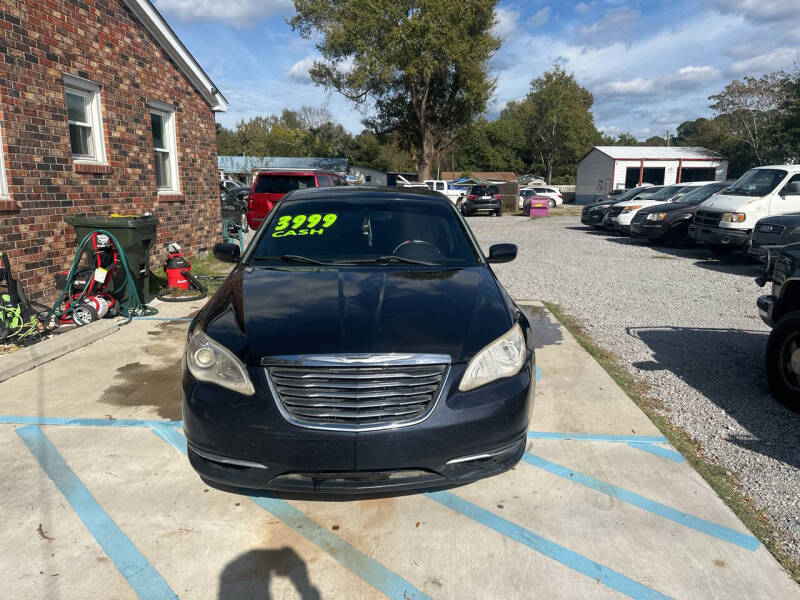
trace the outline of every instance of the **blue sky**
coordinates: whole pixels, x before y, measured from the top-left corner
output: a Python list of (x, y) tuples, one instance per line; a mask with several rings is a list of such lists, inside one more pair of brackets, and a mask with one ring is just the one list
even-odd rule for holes
[[(532, 79), (558, 61), (595, 95), (593, 111), (597, 127), (609, 134), (629, 131), (641, 139), (674, 130), (680, 122), (709, 114), (707, 97), (735, 78), (797, 67), (800, 54), (799, 0), (685, 0), (658, 2), (610, 0), (556, 1), (551, 0), (505, 1), (498, 3), (496, 33), (505, 41), (489, 64), (498, 85), (488, 113), (492, 117), (509, 101), (525, 97)], [(152, 0), (229, 101), (229, 112), (218, 114), (218, 121), (228, 127), (252, 116), (278, 113), (283, 107), (324, 106), (350, 131), (359, 132), (364, 114), (340, 96), (316, 87), (309, 80), (307, 70), (316, 55), (314, 44), (293, 33), (285, 21), (294, 12), (290, 0)]]

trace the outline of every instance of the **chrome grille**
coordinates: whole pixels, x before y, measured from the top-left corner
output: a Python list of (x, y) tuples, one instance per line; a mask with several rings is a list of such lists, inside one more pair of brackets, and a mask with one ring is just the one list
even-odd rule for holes
[(780, 239), (784, 230), (784, 226), (776, 225), (762, 224), (755, 228), (755, 230), (752, 235), (752, 246), (759, 246), (767, 244), (776, 244)]
[(402, 364), (378, 365), (369, 362), (369, 365), (323, 366), (271, 365), (267, 367), (268, 381), (284, 417), (298, 425), (321, 428), (358, 430), (391, 427), (418, 422), (431, 412), (441, 390), (449, 364)]
[(718, 227), (722, 213), (711, 211), (705, 211), (697, 210), (694, 219), (694, 224), (701, 226)]

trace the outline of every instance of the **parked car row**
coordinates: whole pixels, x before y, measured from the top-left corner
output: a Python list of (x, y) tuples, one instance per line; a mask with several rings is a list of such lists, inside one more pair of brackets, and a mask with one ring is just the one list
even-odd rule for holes
[(777, 165), (751, 169), (734, 182), (703, 182), (633, 189), (618, 195), (614, 198), (585, 207), (581, 217), (582, 223), (597, 228), (616, 229), (634, 236), (661, 243), (687, 242), (704, 244), (716, 254), (729, 254), (741, 250), (765, 263), (764, 273), (755, 280), (761, 286), (772, 281), (772, 293), (758, 297), (757, 307), (762, 320), (772, 328), (767, 345), (765, 364), (768, 383), (774, 397), (793, 411), (800, 412), (800, 165)]

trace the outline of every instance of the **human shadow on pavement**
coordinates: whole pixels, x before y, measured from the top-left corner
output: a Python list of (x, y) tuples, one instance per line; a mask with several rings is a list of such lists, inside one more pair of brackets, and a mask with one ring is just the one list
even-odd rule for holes
[(764, 370), (764, 355), (768, 333), (760, 331), (680, 327), (628, 327), (628, 334), (640, 340), (650, 348), (653, 354), (653, 361), (633, 363), (634, 368), (644, 371), (670, 371), (722, 409), (752, 435), (740, 435), (724, 431), (719, 432), (728, 442), (796, 467), (800, 465), (800, 415), (793, 413), (776, 402), (769, 393)]
[(288, 577), (303, 600), (320, 600), (320, 593), (310, 580), (305, 562), (289, 546), (274, 550), (251, 550), (241, 555), (226, 565), (220, 576), (218, 600), (270, 600), (269, 585), (273, 577)]

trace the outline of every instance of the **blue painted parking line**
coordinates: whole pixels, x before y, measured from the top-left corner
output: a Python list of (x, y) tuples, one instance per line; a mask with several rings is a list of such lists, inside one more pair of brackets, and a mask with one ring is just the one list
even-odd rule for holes
[(536, 365), (535, 372), (535, 381), (537, 381), (541, 380), (542, 376), (542, 370), (540, 366)]
[(640, 599), (669, 599), (670, 597), (620, 573), (539, 535), (455, 495), (449, 492), (434, 492), (424, 494), (429, 498), (514, 540), (546, 556), (631, 598)]
[(34, 416), (0, 415), (0, 424), (38, 425), (57, 426), (78, 426), (101, 427), (142, 427), (149, 428), (157, 426), (181, 427), (182, 421), (157, 420), (115, 419), (69, 418)]
[(101, 547), (141, 599), (161, 600), (178, 597), (172, 590), (156, 570), (102, 508), (69, 466), (52, 443), (43, 433), (38, 426), (32, 425), (17, 429), (16, 433), (20, 436), (40, 465), (64, 496)]
[[(430, 598), (410, 583), (334, 534), (284, 500), (254, 496), (249, 499), (311, 542), (369, 584), (390, 598), (398, 600), (422, 600)], [(186, 455), (186, 444), (185, 437), (173, 428), (163, 427), (156, 427), (153, 432), (182, 453)]]
[(685, 462), (684, 457), (678, 452), (668, 448), (647, 442), (628, 442), (628, 445), (632, 447), (655, 455), (677, 463), (681, 463)]
[(756, 550), (760, 545), (759, 540), (752, 536), (683, 512), (632, 492), (570, 469), (566, 467), (530, 453), (525, 453), (522, 461), (556, 475), (632, 505), (658, 516), (749, 550)]
[(577, 433), (528, 431), (528, 439), (537, 439), (566, 440), (610, 442), (622, 442), (626, 443), (631, 442), (668, 443), (668, 440), (662, 436), (633, 435), (617, 434), (599, 434)]

